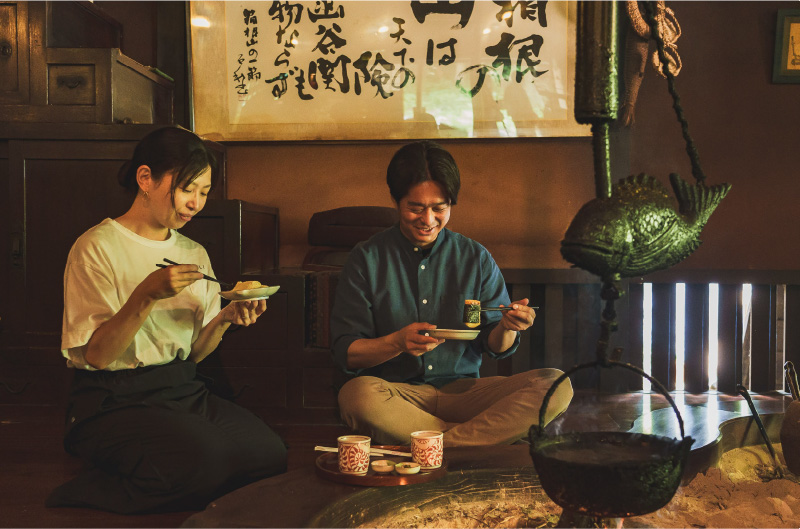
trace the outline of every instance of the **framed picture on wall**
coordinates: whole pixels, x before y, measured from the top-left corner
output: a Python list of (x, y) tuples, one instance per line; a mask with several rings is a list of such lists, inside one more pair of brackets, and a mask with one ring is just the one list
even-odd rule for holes
[(536, 137), (591, 136), (590, 127), (574, 121), (574, 90), (576, 1), (546, 1), (516, 2), (343, 0), (339, 1), (296, 0), (292, 2), (193, 0), (189, 1), (194, 131), (214, 140), (273, 141)]
[(800, 9), (778, 10), (776, 29), (773, 76), (773, 83), (800, 83)]

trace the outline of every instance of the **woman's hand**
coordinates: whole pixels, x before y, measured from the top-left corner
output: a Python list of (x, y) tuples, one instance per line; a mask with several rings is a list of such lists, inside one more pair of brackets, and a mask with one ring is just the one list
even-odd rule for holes
[(178, 294), (185, 288), (192, 284), (196, 281), (203, 278), (203, 274), (198, 271), (198, 266), (194, 264), (181, 264), (177, 265), (173, 265), (158, 269), (147, 276), (140, 285), (142, 292), (152, 300), (157, 300), (172, 297)]
[(266, 300), (236, 301), (231, 302), (221, 311), (225, 321), (242, 326), (248, 326), (255, 322), (261, 314), (265, 312), (266, 308)]
[(117, 313), (98, 327), (87, 343), (87, 348), (84, 356), (88, 364), (97, 369), (104, 369), (120, 357), (130, 345), (155, 304), (158, 300), (173, 297), (203, 276), (195, 264), (180, 264), (159, 269), (149, 274), (136, 288)]

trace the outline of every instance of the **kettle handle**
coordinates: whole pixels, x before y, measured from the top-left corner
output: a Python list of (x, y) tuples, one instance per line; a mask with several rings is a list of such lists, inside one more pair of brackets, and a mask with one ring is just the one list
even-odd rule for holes
[(649, 380), (653, 385), (667, 400), (676, 414), (682, 440), (685, 436), (683, 420), (674, 401), (662, 384), (639, 368), (630, 364), (611, 360), (597, 361), (577, 365), (561, 375), (550, 387), (545, 395), (540, 408), (539, 419), (539, 428), (542, 433), (544, 432), (546, 411), (549, 401), (558, 385), (559, 385), (572, 374), (577, 371), (585, 368), (601, 366), (602, 367), (613, 367), (618, 366), (632, 371)]

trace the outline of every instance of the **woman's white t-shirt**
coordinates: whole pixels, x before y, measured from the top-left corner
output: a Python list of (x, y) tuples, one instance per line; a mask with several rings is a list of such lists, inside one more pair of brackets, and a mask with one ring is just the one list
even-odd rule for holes
[[(171, 229), (166, 241), (155, 241), (139, 236), (112, 219), (106, 219), (80, 236), (69, 253), (64, 280), (64, 308), (61, 349), (69, 367), (93, 370), (84, 359), (86, 345), (96, 329), (120, 310), (135, 288), (166, 258), (178, 263), (198, 265), (200, 272), (215, 278), (206, 250), (199, 244)], [(117, 370), (169, 363), (176, 358), (186, 360), (200, 331), (220, 310), (219, 285), (213, 281), (200, 280), (181, 291), (178, 295), (157, 301), (132, 342), (123, 355), (108, 366), (106, 370)]]

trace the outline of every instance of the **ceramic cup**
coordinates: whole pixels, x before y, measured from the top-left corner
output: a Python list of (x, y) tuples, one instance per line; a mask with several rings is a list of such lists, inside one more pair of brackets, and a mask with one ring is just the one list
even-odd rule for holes
[(443, 433), (439, 431), (416, 431), (411, 434), (411, 451), (413, 461), (419, 464), (421, 468), (426, 470), (439, 468), (442, 464), (443, 460)]
[(366, 475), (369, 469), (370, 461), (370, 450), (371, 438), (366, 436), (354, 435), (347, 435), (338, 437), (338, 463), (339, 471), (344, 474), (361, 475)]

